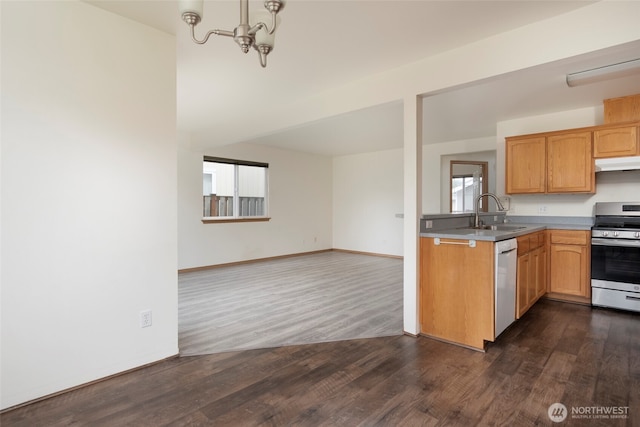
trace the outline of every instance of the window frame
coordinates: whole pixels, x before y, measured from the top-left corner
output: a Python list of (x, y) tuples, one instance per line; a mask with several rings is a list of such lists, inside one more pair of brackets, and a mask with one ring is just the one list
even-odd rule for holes
[[(206, 217), (203, 210), (201, 221), (206, 224), (215, 223), (250, 222), (262, 222), (270, 220), (269, 211), (269, 164), (264, 162), (249, 161), (211, 156), (203, 156), (203, 163), (207, 162), (229, 164), (234, 166), (233, 216), (224, 216)], [(244, 166), (261, 167), (265, 169), (264, 200), (264, 215), (256, 216), (237, 216), (236, 212), (240, 212), (239, 181), (239, 166)]]

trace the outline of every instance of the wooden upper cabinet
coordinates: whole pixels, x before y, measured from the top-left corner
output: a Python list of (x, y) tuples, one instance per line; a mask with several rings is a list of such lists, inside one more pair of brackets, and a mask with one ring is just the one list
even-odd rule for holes
[(546, 188), (546, 138), (543, 136), (524, 138), (512, 137), (506, 139), (506, 194), (531, 193), (544, 193)]
[(640, 120), (640, 94), (639, 94), (603, 100), (604, 110), (604, 123), (607, 124), (617, 123), (629, 121), (636, 121)]
[(591, 193), (595, 191), (595, 178), (591, 131), (542, 134), (537, 136), (515, 137), (506, 138), (506, 194), (545, 193)]
[(547, 137), (547, 193), (577, 193), (582, 192), (591, 193), (595, 192), (595, 180), (594, 163), (592, 151), (592, 131), (554, 134)]
[(505, 189), (507, 194), (564, 193), (595, 193), (595, 159), (599, 158), (640, 156), (640, 95), (608, 100), (605, 109), (609, 119), (613, 121), (603, 125), (509, 137), (505, 138), (506, 146)]
[(594, 131), (594, 158), (622, 157), (640, 155), (640, 147), (638, 126), (626, 126), (624, 127), (617, 127), (599, 129)]

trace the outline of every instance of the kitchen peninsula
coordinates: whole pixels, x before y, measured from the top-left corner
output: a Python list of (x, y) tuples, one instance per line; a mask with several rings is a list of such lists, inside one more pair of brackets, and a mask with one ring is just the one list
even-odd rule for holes
[(577, 264), (572, 256), (566, 257), (564, 251), (556, 261), (551, 249), (552, 235), (559, 232), (575, 237), (586, 237), (592, 224), (592, 217), (506, 217), (503, 212), (480, 214), (485, 225), (474, 229), (474, 214), (456, 214), (424, 215), (421, 220), (420, 247), (421, 252), (420, 263), (420, 320), (421, 334), (474, 349), (484, 351), (487, 340), (493, 342), (502, 330), (496, 330), (497, 273), (495, 244), (513, 239), (517, 240), (517, 272), (512, 304), (514, 308), (513, 320), (522, 316), (541, 296), (548, 294), (556, 298), (576, 302), (588, 303), (589, 295), (563, 294), (559, 292), (550, 293), (553, 288), (553, 273), (561, 263), (562, 270), (575, 275), (579, 290), (588, 280), (587, 265), (579, 256)]

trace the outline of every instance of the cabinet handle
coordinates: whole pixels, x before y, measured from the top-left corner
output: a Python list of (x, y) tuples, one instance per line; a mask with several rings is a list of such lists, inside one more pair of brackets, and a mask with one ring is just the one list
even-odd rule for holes
[(453, 241), (443, 241), (442, 242), (440, 238), (434, 238), (434, 243), (436, 246), (442, 244), (455, 245), (459, 245), (468, 246), (472, 248), (476, 248), (476, 240), (468, 240), (467, 243), (463, 242)]
[(626, 296), (626, 299), (631, 300), (640, 301), (640, 297), (628, 296)]

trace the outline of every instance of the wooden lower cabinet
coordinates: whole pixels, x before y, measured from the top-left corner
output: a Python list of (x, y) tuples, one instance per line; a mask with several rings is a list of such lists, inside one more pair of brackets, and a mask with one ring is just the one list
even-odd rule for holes
[[(420, 333), (473, 348), (484, 350), (485, 341), (493, 341), (495, 337), (494, 242), (476, 241), (474, 247), (469, 246), (468, 240), (439, 238), (439, 244), (432, 238), (421, 237), (420, 242)], [(519, 318), (543, 296), (575, 302), (590, 302), (590, 230), (546, 230), (532, 233), (518, 237), (518, 248), (516, 288), (516, 318)]]
[(591, 295), (590, 278), (590, 232), (578, 230), (549, 230), (549, 291), (552, 297), (560, 297), (564, 296), (573, 297), (568, 299), (588, 303)]
[(537, 232), (518, 237), (518, 251), (517, 268), (516, 291), (516, 318), (520, 318), (538, 299), (546, 293), (546, 280), (547, 280), (545, 235), (544, 231)]
[(420, 238), (421, 255), (420, 278), (420, 319), (421, 333), (429, 336), (483, 350), (485, 341), (493, 341), (495, 337), (494, 290), (494, 243), (487, 241), (476, 241), (475, 247), (470, 247), (465, 240), (440, 239), (440, 244), (435, 244), (434, 238)]

